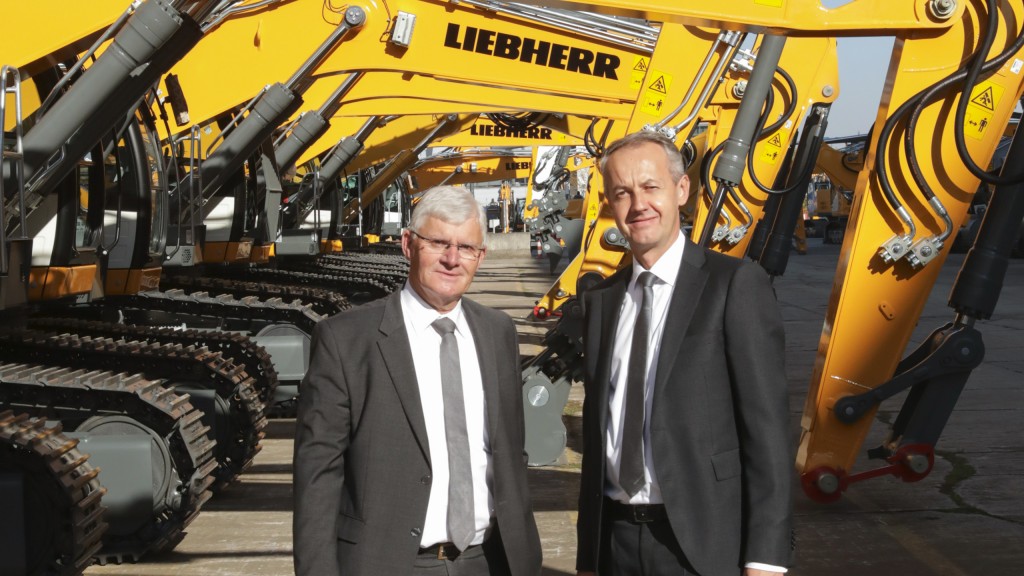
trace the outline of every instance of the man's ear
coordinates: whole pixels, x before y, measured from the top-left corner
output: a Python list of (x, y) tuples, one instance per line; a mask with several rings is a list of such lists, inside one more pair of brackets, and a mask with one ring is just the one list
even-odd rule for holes
[(685, 205), (689, 197), (690, 191), (690, 181), (688, 175), (684, 174), (677, 183), (678, 193), (678, 206), (682, 206)]
[(401, 239), (401, 243), (402, 251), (406, 259), (411, 261), (411, 232), (407, 229), (403, 229)]

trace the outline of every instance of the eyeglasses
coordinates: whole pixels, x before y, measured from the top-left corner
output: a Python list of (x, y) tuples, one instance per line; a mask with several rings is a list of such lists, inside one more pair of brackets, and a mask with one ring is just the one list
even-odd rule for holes
[(466, 244), (455, 244), (442, 240), (425, 237), (409, 227), (408, 231), (424, 242), (423, 247), (428, 251), (432, 253), (446, 253), (452, 246), (456, 247), (460, 258), (468, 260), (478, 260), (486, 249)]

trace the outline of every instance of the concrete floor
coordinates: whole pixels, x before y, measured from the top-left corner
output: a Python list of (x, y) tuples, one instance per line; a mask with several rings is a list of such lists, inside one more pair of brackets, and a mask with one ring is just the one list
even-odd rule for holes
[[(789, 572), (795, 576), (931, 576), (991, 576), (1020, 574), (1024, 558), (1024, 353), (1024, 260), (1012, 261), (994, 319), (977, 324), (986, 341), (987, 356), (983, 365), (975, 370), (942, 437), (933, 474), (916, 484), (906, 484), (889, 477), (854, 485), (837, 504), (823, 505), (807, 500), (795, 482), (797, 540), (796, 564)], [(89, 568), (85, 574), (177, 575), (291, 575), (291, 457), (294, 420), (271, 421), (263, 449), (249, 473), (206, 506), (175, 551), (147, 556), (140, 564)], [(786, 274), (775, 282), (787, 328), (787, 356), (792, 436), (795, 443), (839, 251), (812, 238), (808, 256), (792, 256)], [(541, 533), (546, 575), (573, 574), (579, 454), (569, 449), (561, 465), (530, 470), (535, 513)], [(547, 274), (547, 261), (521, 257), (486, 260), (471, 291), (475, 300), (506, 311), (518, 322), (523, 354), (535, 354), (546, 327), (522, 320), (554, 278)], [(953, 316), (945, 301), (964, 256), (952, 255), (947, 262), (912, 339), (912, 346)], [(864, 447), (877, 445), (901, 406), (898, 397), (884, 404)], [(565, 417), (573, 447), (582, 393), (575, 385)], [(876, 467), (866, 461), (857, 464), (860, 470)]]

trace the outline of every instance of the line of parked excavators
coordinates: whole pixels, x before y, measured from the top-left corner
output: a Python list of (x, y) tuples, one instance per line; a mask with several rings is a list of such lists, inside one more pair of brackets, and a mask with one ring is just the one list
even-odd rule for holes
[[(732, 256), (757, 260), (772, 276), (782, 275), (838, 87), (836, 37), (876, 35), (896, 37), (886, 81), (864, 157), (851, 171), (857, 182), (804, 413), (796, 467), (809, 497), (834, 501), (849, 484), (885, 474), (916, 481), (931, 471), (935, 445), (971, 371), (985, 356), (976, 320), (991, 317), (1024, 216), (1024, 145), (1005, 144), (1000, 171), (988, 169), (1024, 87), (1024, 6), (1020, 0), (855, 0), (836, 8), (782, 0), (650, 0), (639, 9), (630, 1), (380, 0), (345, 4), (316, 0), (96, 0), (6, 5), (0, 44), (3, 172), (0, 182), (0, 523), (0, 555), (11, 574), (78, 574), (93, 562), (123, 562), (175, 546), (205, 503), (244, 473), (259, 452), (268, 416), (291, 413), (307, 364), (311, 330), (319, 320), (402, 287), (408, 267), (392, 244), (378, 240), (401, 226), (382, 217), (385, 201), (408, 210), (416, 193), (430, 185), (528, 178), (532, 187), (525, 225), (553, 258), (565, 251), (575, 256), (531, 313), (539, 319), (558, 316), (541, 353), (522, 366), (529, 462), (537, 466), (557, 461), (567, 442), (561, 413), (581, 368), (580, 292), (629, 262), (629, 247), (601, 206), (601, 178), (593, 167), (605, 144), (635, 130), (660, 130), (677, 141), (700, 193), (682, 212), (696, 241)], [(951, 319), (916, 350), (904, 352), (933, 283), (979, 190), (989, 200), (950, 298)], [(868, 452), (879, 466), (859, 471), (853, 468), (880, 401), (910, 389), (886, 442)], [(559, 146), (557, 154), (539, 159), (493, 148)], [(426, 147), (451, 147), (451, 151), (423, 160)], [(569, 182), (583, 183), (576, 199), (564, 193)]]

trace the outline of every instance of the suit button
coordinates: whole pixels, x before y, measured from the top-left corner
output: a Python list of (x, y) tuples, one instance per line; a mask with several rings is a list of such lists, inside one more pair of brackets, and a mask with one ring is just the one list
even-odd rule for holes
[(431, 475), (429, 474), (428, 474), (421, 477), (420, 482), (422, 484), (427, 485), (431, 483), (432, 479)]
[(420, 528), (413, 528), (411, 531), (411, 536), (416, 537), (420, 537), (422, 532)]

